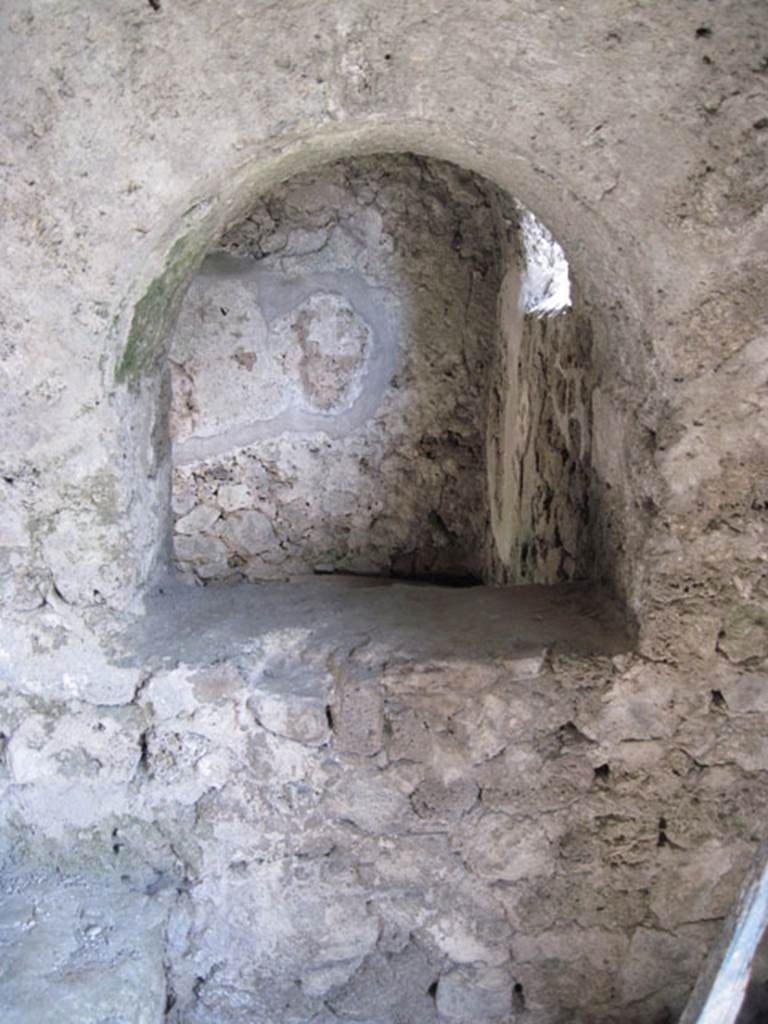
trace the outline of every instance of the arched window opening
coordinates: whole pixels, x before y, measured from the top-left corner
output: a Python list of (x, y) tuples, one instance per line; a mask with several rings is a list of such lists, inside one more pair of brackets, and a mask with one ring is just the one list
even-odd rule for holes
[(571, 287), (568, 263), (564, 251), (545, 226), (535, 216), (532, 212), (518, 203), (519, 220), (525, 264), (525, 271), (521, 292), (521, 302), (526, 313), (540, 315), (556, 315), (571, 307)]

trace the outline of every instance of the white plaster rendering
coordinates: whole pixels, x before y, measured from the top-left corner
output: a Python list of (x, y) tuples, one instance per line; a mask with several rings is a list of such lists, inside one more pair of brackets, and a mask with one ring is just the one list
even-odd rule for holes
[[(319, 274), (286, 281), (276, 274), (257, 270), (252, 261), (220, 255), (208, 257), (193, 285), (181, 314), (171, 354), (176, 400), (172, 414), (176, 463), (183, 466), (284, 432), (307, 434), (320, 430), (332, 436), (342, 434), (372, 415), (394, 366), (397, 303), (393, 295), (381, 297), (354, 273)], [(346, 347), (352, 363), (327, 399), (315, 396), (303, 385), (301, 351), (293, 344), (302, 317), (321, 324), (327, 315), (338, 333), (331, 343), (333, 354), (328, 372), (335, 372)], [(222, 327), (234, 326), (228, 351), (220, 332), (202, 331), (205, 318), (217, 313), (222, 317), (232, 317)], [(263, 308), (270, 319), (266, 322), (259, 309)], [(314, 361), (323, 358), (321, 346)]]

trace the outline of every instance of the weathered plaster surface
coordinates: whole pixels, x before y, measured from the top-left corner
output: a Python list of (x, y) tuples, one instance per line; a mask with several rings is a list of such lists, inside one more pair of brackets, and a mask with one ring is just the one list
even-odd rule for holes
[[(393, 1022), (609, 1021), (641, 1023), (677, 1014), (753, 849), (753, 837), (765, 813), (763, 716), (767, 702), (758, 674), (693, 684), (629, 652), (612, 605), (575, 588), (451, 589), (367, 581), (317, 580), (262, 588), (172, 588), (152, 601), (152, 619), (121, 640), (140, 665), (140, 680), (130, 698), (111, 707), (19, 687), (5, 694), (2, 819), (7, 863), (98, 880), (110, 889), (95, 925), (106, 928), (113, 904), (144, 899), (151, 920), (162, 919), (164, 981), (153, 1020), (208, 1022), (231, 1020)], [(33, 973), (24, 931), (10, 931), (14, 960)], [(145, 942), (137, 970), (157, 971), (158, 957)], [(18, 978), (0, 978), (0, 999), (16, 999)], [(59, 955), (40, 930), (41, 956)], [(76, 942), (77, 916), (61, 929)]]
[[(136, 951), (152, 1021), (174, 1012), (184, 1020), (398, 1020), (398, 992), (407, 988), (422, 1019), (633, 1020), (674, 1019), (765, 824), (766, 606), (766, 126), (768, 39), (763, 1), (527, 3), (408, 3), (103, 3), (89, 6), (7, 0), (0, 34), (4, 261), (0, 267), (2, 407), (2, 850), (5, 878), (52, 864), (93, 892), (107, 882), (117, 905), (154, 923), (142, 901), (172, 897), (162, 949), (175, 951), (160, 992), (155, 938)], [(626, 599), (640, 629), (631, 655), (549, 657), (534, 680), (516, 680), (491, 657), (411, 656), (395, 630), (388, 655), (339, 647), (332, 735), (306, 695), (297, 709), (286, 684), (309, 664), (317, 687), (330, 669), (312, 645), (285, 646), (265, 689), (261, 648), (252, 652), (252, 680), (219, 649), (220, 667), (176, 649), (165, 666), (129, 662), (117, 629), (141, 610), (147, 584), (169, 555), (171, 481), (163, 359), (185, 290), (206, 253), (273, 185), (337, 159), (382, 152), (417, 152), (478, 173), (524, 202), (564, 245), (591, 335), (590, 506), (595, 559)], [(78, 937), (47, 942), (42, 931), (25, 933), (9, 910), (11, 944), (39, 934), (40, 1002), (82, 954)], [(166, 613), (191, 648), (207, 618)], [(89, 976), (99, 988), (111, 975), (96, 964)], [(282, 917), (269, 904), (274, 892), (286, 895)], [(258, 957), (239, 959), (241, 938)]]
[(504, 197), (488, 183), (453, 166), (408, 156), (382, 157), (336, 164), (295, 178), (261, 198), (246, 220), (222, 239), (190, 286), (171, 345), (175, 552), (180, 565), (203, 579), (288, 577), (313, 570), (481, 578), (489, 559), (484, 447), (491, 375), (498, 334), (496, 301), (503, 264), (502, 234), (514, 231), (517, 214), (507, 198), (508, 229), (503, 220)]
[(39, 871), (4, 877), (0, 907), (0, 950), (4, 959), (0, 980), (3, 1020), (9, 1024), (59, 1024), (63, 1021), (130, 1021), (134, 1024), (155, 1024), (164, 1008), (166, 987), (163, 957), (165, 927), (170, 901), (161, 894), (140, 892), (127, 885), (100, 884), (92, 879), (69, 878), (64, 885), (55, 872)]

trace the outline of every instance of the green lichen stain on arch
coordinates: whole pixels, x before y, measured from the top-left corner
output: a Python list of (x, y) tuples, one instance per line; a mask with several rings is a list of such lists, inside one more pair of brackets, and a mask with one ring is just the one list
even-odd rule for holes
[(200, 256), (200, 247), (196, 243), (195, 233), (191, 232), (178, 239), (171, 248), (163, 272), (153, 280), (135, 307), (127, 340), (115, 372), (116, 383), (135, 387), (145, 372), (153, 366), (161, 349), (161, 343), (175, 316), (183, 287)]

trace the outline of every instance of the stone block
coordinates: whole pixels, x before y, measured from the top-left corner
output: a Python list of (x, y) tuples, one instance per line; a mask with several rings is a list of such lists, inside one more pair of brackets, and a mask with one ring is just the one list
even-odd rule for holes
[(454, 719), (457, 734), (465, 746), (473, 764), (478, 764), (491, 759), (501, 752), (509, 741), (510, 735), (509, 725), (510, 711), (508, 704), (500, 697), (493, 694), (485, 694), (465, 707)]
[(185, 535), (208, 531), (216, 522), (220, 515), (219, 509), (210, 505), (199, 504), (177, 520), (174, 527), (176, 533)]
[(479, 797), (479, 788), (476, 782), (470, 778), (458, 778), (450, 782), (444, 782), (438, 778), (428, 777), (419, 783), (410, 797), (411, 806), (418, 817), (427, 820), (454, 820), (459, 818), (473, 807)]
[(437, 1008), (441, 1018), (459, 1024), (483, 1024), (493, 1022), (508, 1024), (515, 1019), (512, 1015), (512, 980), (508, 971), (501, 967), (467, 965), (455, 969), (441, 976), (438, 983), (436, 996)]
[(389, 833), (409, 811), (408, 799), (383, 772), (357, 772), (350, 771), (343, 774), (327, 801), (328, 812), (340, 821), (350, 821), (363, 831), (378, 834)]
[(478, 821), (467, 825), (468, 835), (459, 844), (470, 867), (480, 877), (489, 881), (500, 881), (512, 882), (527, 878), (550, 875), (554, 869), (554, 857), (549, 836), (542, 826), (529, 819), (520, 820), (501, 813), (484, 814)]
[(177, 558), (183, 561), (201, 565), (218, 564), (223, 566), (227, 565), (228, 550), (225, 544), (219, 539), (199, 534), (187, 535), (179, 534), (174, 537), (174, 550)]
[(51, 782), (63, 778), (97, 778), (106, 783), (128, 782), (133, 777), (141, 756), (139, 740), (143, 719), (137, 708), (112, 709), (70, 705), (57, 708), (57, 714), (29, 714), (13, 732), (7, 743), (6, 758), (10, 776), (17, 783)]
[(431, 1024), (437, 1020), (435, 1003), (430, 994), (430, 987), (437, 973), (437, 967), (416, 944), (410, 944), (404, 950), (388, 956), (382, 955), (378, 950), (369, 955), (344, 988), (330, 995), (328, 1003), (341, 1020), (364, 1021), (368, 1024)]
[(724, 621), (718, 642), (718, 649), (732, 662), (737, 664), (761, 660), (768, 656), (768, 611), (764, 605), (752, 603), (739, 605), (729, 609)]
[(248, 705), (255, 717), (258, 724), (272, 733), (311, 746), (321, 746), (329, 740), (330, 730), (324, 699), (288, 693), (273, 693), (262, 691), (251, 695), (248, 700)]
[(216, 500), (218, 505), (224, 513), (232, 512), (251, 507), (254, 501), (254, 497), (250, 489), (246, 484), (240, 483), (223, 484), (217, 489)]
[(334, 745), (338, 752), (370, 757), (374, 756), (381, 750), (383, 743), (384, 717), (382, 696), (375, 679), (350, 680), (345, 678), (331, 702), (331, 709), (333, 721)]
[(269, 519), (263, 512), (253, 510), (239, 512), (228, 515), (224, 520), (219, 534), (235, 551), (239, 551), (246, 555), (257, 555), (269, 550), (276, 543), (272, 525)]
[(163, 961), (163, 936), (166, 907), (161, 897), (150, 897), (99, 883), (73, 879), (60, 883), (17, 883), (0, 894), (0, 1004), (4, 1024), (162, 1024), (165, 1016), (166, 988)]
[(402, 760), (417, 762), (429, 761), (431, 755), (432, 739), (428, 725), (424, 717), (411, 708), (402, 707), (395, 711), (388, 707), (386, 713), (386, 730), (387, 737), (386, 748), (388, 757), (393, 761)]

